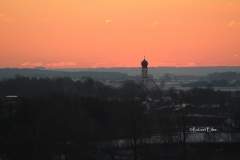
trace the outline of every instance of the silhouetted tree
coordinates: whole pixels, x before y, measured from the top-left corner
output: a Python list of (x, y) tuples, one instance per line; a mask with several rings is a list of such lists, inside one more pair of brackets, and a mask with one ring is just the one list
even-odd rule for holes
[(188, 128), (187, 128), (189, 120), (189, 116), (191, 107), (190, 105), (185, 105), (187, 106), (182, 106), (177, 110), (174, 112), (174, 116), (175, 122), (174, 120), (175, 126), (175, 127), (178, 138), (179, 141), (182, 146), (183, 152), (183, 159), (186, 160), (187, 158), (187, 147), (186, 142), (188, 135)]
[(141, 104), (140, 101), (131, 100), (125, 101), (125, 105), (121, 107), (125, 108), (121, 114), (122, 127), (126, 136), (126, 137), (129, 141), (128, 142), (134, 154), (134, 159), (137, 160), (138, 158), (138, 153), (139, 149), (138, 147), (141, 139), (145, 137), (147, 132), (147, 125), (148, 121), (145, 113), (144, 112), (144, 106), (140, 105)]

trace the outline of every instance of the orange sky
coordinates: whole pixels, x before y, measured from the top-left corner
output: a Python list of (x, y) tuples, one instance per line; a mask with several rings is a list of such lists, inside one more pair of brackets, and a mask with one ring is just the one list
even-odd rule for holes
[(48, 68), (74, 68), (97, 67), (139, 67), (145, 53), (145, 55), (150, 67), (159, 66), (240, 66), (240, 0), (121, 0), (0, 0), (0, 68), (10, 67), (31, 68), (37, 66), (42, 66)]

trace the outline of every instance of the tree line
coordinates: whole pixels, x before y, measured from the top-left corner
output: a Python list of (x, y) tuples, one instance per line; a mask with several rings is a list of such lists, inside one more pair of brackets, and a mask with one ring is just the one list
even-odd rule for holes
[(218, 81), (223, 79), (228, 81), (239, 80), (240, 80), (240, 73), (234, 72), (226, 72), (218, 73), (220, 72), (216, 72), (214, 73), (208, 74), (206, 77), (207, 80), (209, 81), (214, 80), (218, 80)]
[(187, 83), (182, 83), (181, 86), (184, 87), (205, 87), (209, 86), (216, 87), (238, 87), (240, 85), (240, 81), (238, 80), (231, 82), (227, 81), (229, 80), (223, 79), (221, 80), (211, 80), (210, 82), (206, 81), (198, 81)]
[(72, 72), (68, 71), (47, 70), (43, 69), (35, 69), (25, 68), (21, 69), (17, 68), (3, 68), (1, 69), (0, 70), (0, 80), (4, 79), (5, 78), (12, 78), (17, 74), (19, 74), (25, 77), (29, 77), (44, 78), (50, 77), (49, 78), (59, 77), (64, 75), (66, 77), (70, 77), (73, 79), (78, 79), (79, 77), (86, 76), (92, 77), (93, 79), (110, 80), (108, 79), (116, 80), (129, 78), (129, 77), (126, 73), (116, 72), (107, 72), (89, 71), (76, 71)]
[(129, 149), (133, 151), (135, 158), (138, 154), (138, 142), (140, 138), (146, 137), (151, 135), (148, 128), (150, 125), (149, 117), (144, 113), (145, 107), (141, 105), (140, 101), (136, 101), (132, 99), (126, 99), (122, 101), (114, 101), (110, 102), (105, 100), (91, 97), (70, 97), (60, 93), (58, 94), (53, 94), (46, 98), (41, 96), (26, 98), (20, 98), (13, 103), (9, 103), (2, 100), (0, 106), (0, 155), (5, 155), (9, 159), (30, 159), (59, 159), (63, 156), (67, 159), (96, 159), (106, 157), (115, 157), (114, 152), (114, 147), (110, 147), (113, 140), (122, 139), (128, 139)]
[[(89, 160), (106, 159), (150, 159), (190, 159), (202, 153), (190, 148), (187, 142), (189, 115), (198, 112), (198, 108), (191, 106), (197, 106), (202, 103), (212, 104), (221, 102), (221, 107), (217, 111), (229, 112), (234, 118), (239, 119), (239, 109), (240, 103), (239, 99), (231, 100), (231, 92), (225, 92), (215, 91), (211, 88), (193, 88), (187, 92), (183, 91), (177, 92), (173, 87), (168, 91), (167, 95), (162, 91), (158, 89), (150, 91), (144, 90), (144, 86), (133, 81), (125, 81), (118, 89), (103, 85), (100, 81), (96, 81), (89, 77), (83, 77), (80, 81), (74, 82), (68, 77), (57, 78), (53, 79), (45, 78), (41, 79), (18, 76), (12, 79), (7, 79), (0, 82), (0, 86), (1, 94), (10, 93), (16, 91), (19, 97), (15, 99), (0, 98), (0, 158), (14, 160), (20, 159), (33, 160), (43, 159), (50, 160), (56, 159), (60, 160), (64, 159), (68, 160), (83, 159)], [(146, 106), (142, 102), (146, 102), (146, 95), (161, 100), (156, 104), (158, 108), (166, 105), (173, 106), (179, 104), (186, 103), (189, 105), (176, 111), (174, 107), (163, 110), (147, 110)], [(161, 144), (152, 144), (147, 142), (152, 136), (161, 141)], [(174, 100), (170, 102), (164, 102), (160, 97), (169, 96)], [(215, 135), (209, 135), (205, 138), (209, 143), (213, 139)], [(108, 97), (116, 97), (109, 101)], [(238, 134), (235, 141), (239, 140)], [(230, 107), (226, 108), (226, 102)], [(218, 142), (216, 138), (213, 142)]]

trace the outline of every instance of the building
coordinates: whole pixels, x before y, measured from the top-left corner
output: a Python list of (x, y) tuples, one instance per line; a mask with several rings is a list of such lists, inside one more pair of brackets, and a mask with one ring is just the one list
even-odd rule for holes
[(142, 67), (142, 74), (141, 81), (144, 85), (146, 89), (152, 89), (156, 88), (156, 86), (154, 80), (149, 78), (148, 75), (148, 63), (145, 59), (145, 56), (144, 59), (141, 63)]

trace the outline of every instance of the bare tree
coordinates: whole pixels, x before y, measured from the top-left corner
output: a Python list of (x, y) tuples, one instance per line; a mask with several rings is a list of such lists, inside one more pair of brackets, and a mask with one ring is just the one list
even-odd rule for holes
[(186, 160), (187, 160), (187, 152), (186, 141), (189, 133), (187, 129), (188, 125), (187, 124), (189, 119), (189, 115), (191, 106), (189, 105), (184, 106), (182, 105), (174, 114), (175, 121), (175, 125), (176, 133), (178, 137), (179, 142), (182, 144), (183, 154), (183, 159)]
[(172, 117), (168, 115), (168, 116), (161, 117), (158, 121), (158, 130), (160, 137), (161, 141), (163, 141), (165, 143), (172, 142), (174, 141), (173, 138), (175, 131), (174, 121), (173, 117)]
[(221, 133), (213, 131), (214, 132), (206, 132), (203, 137), (204, 137), (204, 140), (208, 142), (214, 142), (214, 143), (219, 141), (222, 137)]
[(138, 158), (138, 146), (140, 142), (140, 141), (145, 135), (147, 127), (147, 120), (146, 115), (144, 112), (144, 106), (142, 106), (140, 105), (140, 101), (130, 100), (126, 102), (125, 106), (123, 106), (125, 111), (123, 115), (122, 116), (122, 123), (125, 134), (129, 144), (134, 154), (134, 159), (137, 160)]

